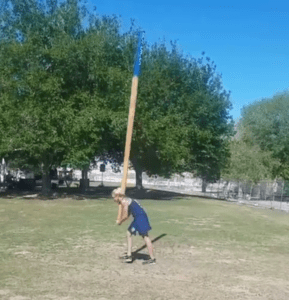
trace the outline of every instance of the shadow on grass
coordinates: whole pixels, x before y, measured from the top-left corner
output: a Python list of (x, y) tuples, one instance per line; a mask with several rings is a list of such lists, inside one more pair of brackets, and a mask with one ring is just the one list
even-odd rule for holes
[[(24, 191), (17, 189), (8, 190), (4, 191), (0, 191), (0, 198), (16, 198), (23, 199), (48, 200), (63, 199), (67, 198), (75, 200), (85, 200), (92, 199), (90, 200), (105, 199), (112, 199), (111, 194), (113, 190), (120, 185), (110, 186), (104, 186), (90, 187), (83, 193), (80, 188), (76, 187), (58, 187), (52, 190), (49, 195), (41, 195), (41, 187), (38, 186), (34, 191)], [(197, 192), (193, 194), (188, 194), (180, 193), (172, 191), (167, 191), (158, 189), (146, 188), (139, 190), (134, 187), (127, 187), (126, 192), (127, 196), (135, 199), (148, 200), (167, 200), (167, 201), (183, 199), (184, 197), (189, 198), (197, 198), (195, 197), (206, 199), (222, 201), (228, 201), (227, 199), (221, 198), (212, 198), (210, 194), (207, 195), (203, 193)]]
[[(146, 248), (146, 245), (143, 245), (143, 246), (139, 248), (135, 251), (132, 254), (133, 260), (147, 260), (151, 257), (148, 254), (138, 253), (142, 250)], [(152, 244), (153, 243), (167, 235), (168, 234), (162, 234), (152, 240)]]
[[(0, 192), (0, 198), (16, 198), (23, 199), (48, 200), (52, 200), (59, 199), (68, 198), (76, 200), (86, 200), (88, 199), (95, 200), (103, 198), (108, 199), (112, 199), (111, 194), (114, 189), (120, 186), (102, 186), (100, 187), (91, 187), (84, 193), (81, 192), (79, 188), (73, 187), (68, 188), (66, 187), (60, 187), (53, 190), (51, 192), (49, 195), (42, 195), (39, 189), (32, 191), (23, 191), (14, 189)], [(184, 197), (194, 197), (191, 195), (186, 195), (175, 192), (149, 189), (138, 190), (134, 188), (127, 188), (126, 192), (127, 196), (135, 199), (162, 200), (176, 200), (180, 199)]]

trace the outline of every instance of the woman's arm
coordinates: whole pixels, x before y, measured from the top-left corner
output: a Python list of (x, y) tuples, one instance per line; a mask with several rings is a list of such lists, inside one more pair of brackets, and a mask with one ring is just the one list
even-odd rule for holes
[(121, 202), (119, 209), (119, 215), (117, 220), (117, 224), (120, 225), (129, 218), (128, 209), (128, 201), (124, 199), (122, 199)]
[(118, 206), (118, 213), (116, 222), (119, 226), (122, 218), (123, 211), (123, 207), (121, 203), (119, 203)]

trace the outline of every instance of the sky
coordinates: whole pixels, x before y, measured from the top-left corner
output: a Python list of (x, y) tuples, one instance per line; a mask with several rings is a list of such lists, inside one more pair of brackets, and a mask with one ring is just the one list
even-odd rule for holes
[(198, 59), (203, 51), (217, 65), (217, 72), (222, 75), (223, 85), (226, 90), (231, 92), (231, 100), (233, 108), (230, 112), (236, 122), (240, 118), (242, 107), (264, 98), (269, 98), (278, 93), (288, 90), (289, 86), (289, 0), (238, 1), (234, 5), (235, 1), (211, 0), (204, 1), (180, 0), (176, 1), (150, 0), (141, 1), (125, 0), (88, 0), (88, 7), (92, 9), (96, 6), (96, 12), (100, 15), (119, 15), (122, 22), (122, 29), (125, 31), (129, 29), (131, 19), (145, 31), (145, 38), (149, 45), (165, 39), (169, 45), (169, 40), (176, 41), (184, 54), (189, 54)]

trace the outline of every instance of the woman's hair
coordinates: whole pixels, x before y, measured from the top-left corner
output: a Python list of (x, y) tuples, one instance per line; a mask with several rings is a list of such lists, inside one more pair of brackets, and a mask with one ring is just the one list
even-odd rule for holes
[(113, 190), (111, 194), (111, 195), (114, 199), (116, 195), (125, 196), (121, 191), (121, 188), (117, 188)]

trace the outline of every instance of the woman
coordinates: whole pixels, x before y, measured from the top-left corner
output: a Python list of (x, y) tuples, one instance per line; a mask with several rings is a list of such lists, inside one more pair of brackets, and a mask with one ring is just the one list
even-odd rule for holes
[(142, 236), (147, 246), (150, 257), (150, 259), (142, 263), (145, 264), (155, 264), (156, 260), (153, 253), (153, 248), (152, 243), (148, 235), (148, 231), (151, 230), (151, 227), (146, 213), (139, 203), (135, 200), (127, 197), (121, 193), (121, 188), (118, 188), (112, 191), (112, 196), (114, 200), (119, 206), (119, 211), (118, 218), (116, 222), (119, 226), (120, 225), (129, 218), (130, 215), (132, 215), (134, 219), (128, 228), (127, 235), (127, 243), (128, 249), (127, 254), (122, 257), (126, 263), (133, 263), (132, 254), (132, 235), (136, 235), (136, 233)]

